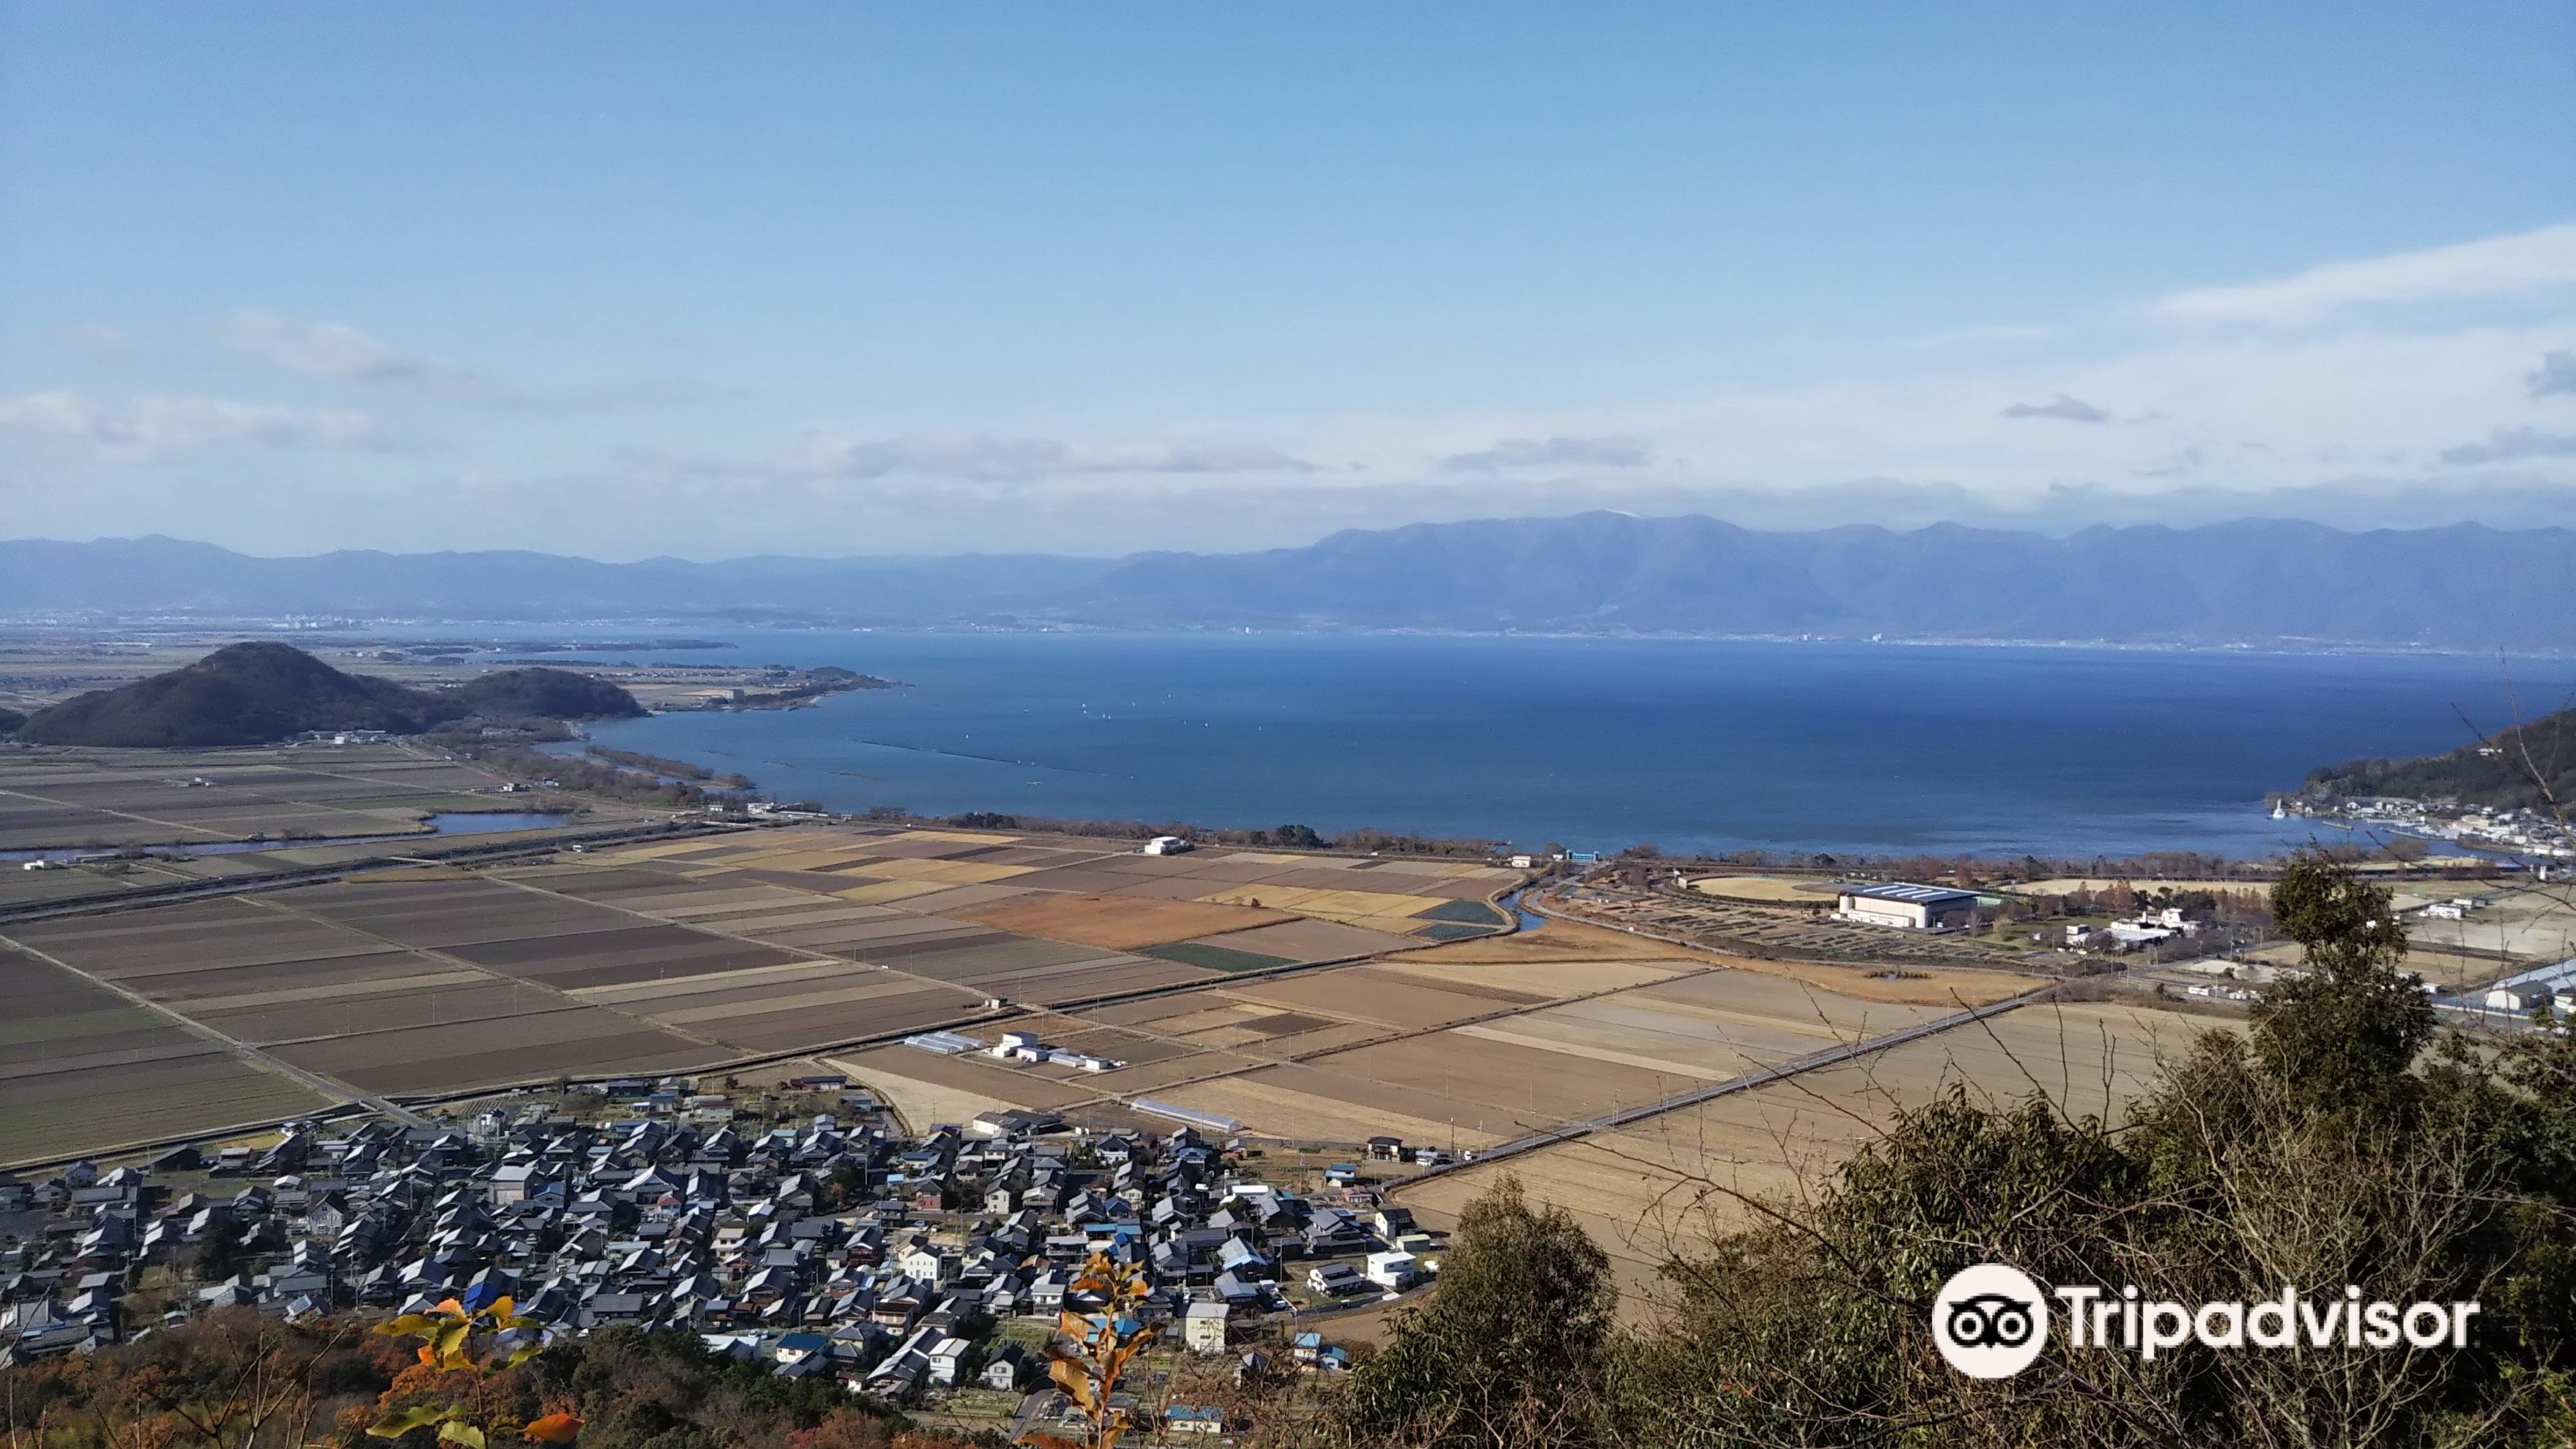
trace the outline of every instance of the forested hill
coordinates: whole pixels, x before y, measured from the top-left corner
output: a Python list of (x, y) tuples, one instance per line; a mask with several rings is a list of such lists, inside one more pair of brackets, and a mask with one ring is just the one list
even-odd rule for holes
[(2202, 644), (2342, 643), (2555, 652), (2576, 647), (2576, 530), (2449, 528), (2354, 533), (2307, 522), (2247, 521), (2193, 528), (2094, 528), (2066, 537), (1943, 525), (1901, 533), (1866, 524), (1795, 533), (1753, 531), (1702, 516), (1647, 518), (1596, 511), (1571, 517), (1486, 520), (1337, 533), (1308, 546), (1235, 554), (1149, 553), (1111, 560), (1039, 556), (661, 559), (619, 564), (518, 552), (258, 558), (168, 539), (0, 542), (0, 615), (66, 612), (476, 620), (651, 618), (866, 624), (1081, 625), (1114, 628), (1414, 629)]
[(498, 671), (478, 677), (452, 690), (452, 697), (463, 702), (472, 713), (493, 718), (535, 718), (568, 720), (634, 718), (648, 713), (629, 691), (613, 683), (566, 670), (541, 666)]
[(2364, 759), (2312, 770), (2306, 781), (2306, 794), (2327, 799), (2381, 796), (2428, 800), (2449, 799), (2463, 804), (2502, 809), (2576, 806), (2576, 709), (2567, 710), (2506, 729), (2482, 741), (2446, 753), (2400, 760)]
[(106, 747), (203, 747), (267, 743), (316, 730), (380, 730), (412, 734), (470, 715), (496, 719), (625, 717), (645, 712), (624, 689), (567, 671), (540, 668), (506, 671), (445, 692), (420, 690), (378, 678), (344, 673), (287, 644), (248, 642), (227, 646), (189, 665), (114, 689), (89, 692), (38, 712), (19, 726), (15, 738), (30, 743)]

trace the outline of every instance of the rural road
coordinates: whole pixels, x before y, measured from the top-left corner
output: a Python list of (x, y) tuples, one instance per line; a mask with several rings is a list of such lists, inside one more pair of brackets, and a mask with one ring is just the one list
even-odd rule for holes
[[(1477, 1167), (1614, 1129), (1672, 1111), (1779, 1082), (1807, 1072), (1845, 1063), (2016, 1009), (2049, 996), (2061, 983), (2050, 981), (2022, 994), (1920, 1023), (1888, 1034), (1836, 1045), (1752, 1073), (1701, 1086), (1676, 1095), (1540, 1131), (1478, 1151), (1474, 1161), (1444, 1163), (1387, 1183), (1396, 1190), (1470, 1167)], [(1539, 889), (1514, 893), (1514, 907), (1554, 919), (1606, 929), (1627, 929), (1631, 934), (1671, 940), (1632, 928), (1607, 927), (1551, 910)], [(1694, 950), (1705, 950), (1687, 942), (1671, 941)]]
[(1685, 1107), (1769, 1085), (1810, 1071), (1845, 1063), (2000, 1014), (2042, 999), (2057, 988), (2054, 982), (2023, 994), (1923, 1022), (1885, 1035), (1839, 1044), (1759, 1071), (1702, 1086), (1677, 1095), (1541, 1131), (1478, 1151), (1475, 1161), (1442, 1164), (1390, 1182), (1389, 1187), (1401, 1188), (1469, 1167), (1477, 1167), (1627, 1125)]

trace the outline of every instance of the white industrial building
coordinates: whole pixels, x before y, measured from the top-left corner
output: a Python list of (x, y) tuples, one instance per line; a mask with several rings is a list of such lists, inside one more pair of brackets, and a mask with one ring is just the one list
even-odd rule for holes
[(1176, 855), (1192, 850), (1192, 843), (1183, 837), (1165, 835), (1154, 837), (1143, 846), (1141, 853), (1156, 856)]
[(1925, 931), (1943, 931), (1965, 926), (1980, 900), (1977, 892), (1919, 884), (1889, 883), (1844, 887), (1839, 891), (1836, 917), (1851, 923)]
[(2554, 964), (2529, 969), (2489, 984), (2476, 998), (2477, 1005), (2487, 1013), (2522, 1017), (2544, 1003), (2561, 1013), (2576, 1010), (2576, 956)]

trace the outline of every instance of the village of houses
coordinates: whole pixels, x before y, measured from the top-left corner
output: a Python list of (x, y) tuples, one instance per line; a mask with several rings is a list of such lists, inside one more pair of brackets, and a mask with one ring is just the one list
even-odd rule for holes
[[(0, 1368), (46, 1354), (88, 1350), (200, 1312), (236, 1306), (293, 1320), (338, 1309), (419, 1313), (450, 1297), (476, 1308), (508, 1296), (558, 1338), (618, 1324), (695, 1332), (710, 1350), (912, 1408), (979, 1406), (1021, 1430), (1073, 1413), (1047, 1379), (1044, 1346), (1082, 1263), (1102, 1251), (1146, 1269), (1166, 1364), (1186, 1360), (1193, 1382), (1271, 1380), (1346, 1366), (1332, 1331), (1337, 1309), (1372, 1306), (1429, 1280), (1440, 1244), (1363, 1184), (1405, 1151), (1393, 1138), (1371, 1144), (1377, 1162), (1273, 1163), (1183, 1125), (1168, 1136), (1074, 1130), (1051, 1114), (1007, 1109), (907, 1136), (872, 1094), (823, 1073), (780, 1083), (792, 1110), (768, 1114), (705, 1083), (669, 1078), (499, 1098), (420, 1127), (380, 1119), (296, 1124), (259, 1147), (179, 1148), (105, 1172), (85, 1161), (38, 1182), (0, 1174)], [(1137, 1414), (1167, 1435), (1224, 1435), (1237, 1428), (1222, 1407), (1174, 1393), (1177, 1376)], [(1265, 1178), (1268, 1165), (1312, 1181)]]

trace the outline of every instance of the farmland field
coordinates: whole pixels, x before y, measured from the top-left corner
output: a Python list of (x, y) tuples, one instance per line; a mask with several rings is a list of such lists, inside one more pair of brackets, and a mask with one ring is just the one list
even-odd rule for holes
[(2125, 1005), (2036, 1005), (1864, 1057), (1655, 1117), (1620, 1129), (1434, 1178), (1403, 1190), (1399, 1197), (1428, 1222), (1445, 1223), (1504, 1172), (1518, 1177), (1533, 1200), (1565, 1206), (1613, 1256), (1623, 1282), (1633, 1288), (1650, 1285), (1654, 1268), (1671, 1252), (1754, 1220), (1735, 1194), (1774, 1199), (1811, 1197), (1850, 1152), (1877, 1134), (1899, 1109), (1923, 1105), (1953, 1082), (1965, 1084), (1977, 1100), (2001, 1105), (2043, 1090), (2069, 1112), (2117, 1119), (2152, 1083), (2157, 1061), (2179, 1055), (2211, 1020)]
[(207, 843), (239, 840), (258, 833), (277, 838), (385, 835), (419, 830), (422, 816), (437, 810), (495, 808), (500, 777), (468, 764), (443, 760), (397, 745), (301, 746), (200, 751), (145, 751), (30, 748), (0, 754), (0, 849)]
[[(481, 870), (444, 867), (373, 869), (328, 883), (0, 926), (0, 937), (202, 1024), (204, 1036), (108, 996), (160, 1042), (245, 1078), (204, 1100), (225, 1114), (269, 1102), (279, 1115), (309, 1108), (313, 1092), (224, 1048), (218, 1033), (355, 1094), (421, 1098), (565, 1076), (657, 1074), (771, 1054), (851, 1047), (850, 1058), (940, 1099), (1095, 1107), (1114, 1116), (1134, 1091), (1278, 1063), (1284, 1055), (1232, 1055), (1228, 1046), (1282, 1039), (1315, 1051), (1384, 1033), (1376, 1015), (1300, 1014), (1286, 1001), (1254, 1002), (1247, 1012), (1272, 1024), (1199, 1040), (1074, 1017), (1045, 1017), (1050, 1038), (1130, 1062), (1127, 1072), (1077, 1080), (1065, 1069), (1018, 1070), (864, 1045), (922, 1029), (992, 1020), (988, 998), (1041, 1009), (1226, 981), (1241, 970), (1423, 947), (1518, 876), (1484, 867), (1226, 853), (1150, 859), (1092, 841), (960, 831), (796, 827), (664, 840)], [(114, 1012), (85, 1049), (76, 1012), (50, 1029), (66, 1055), (126, 1051)], [(1257, 886), (1316, 902), (1318, 915), (1203, 898)], [(88, 1146), (78, 1106), (47, 1110), (44, 1141)], [(1442, 993), (1431, 983), (1352, 979), (1362, 998)], [(452, 792), (460, 781), (388, 758), (387, 777)], [(380, 780), (335, 786), (345, 807), (374, 806)], [(90, 1116), (112, 1133), (139, 1108), (106, 1101)], [(1492, 1009), (1486, 999), (1461, 991), (1458, 1009)], [(1340, 916), (1379, 918), (1391, 930), (1356, 927)], [(1358, 890), (1374, 873), (1398, 888)]]
[(290, 1077), (268, 1071), (222, 1045), (27, 952), (0, 946), (0, 980), (7, 988), (9, 1019), (0, 1025), (0, 1164), (281, 1118), (338, 1104)]

